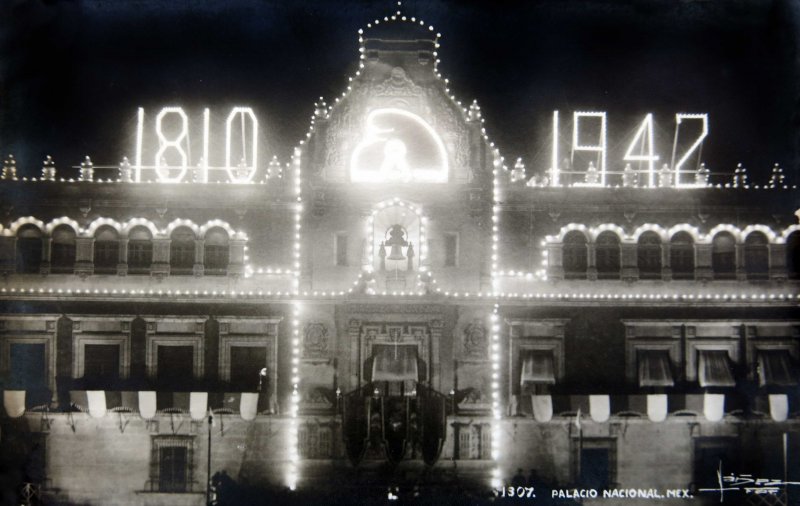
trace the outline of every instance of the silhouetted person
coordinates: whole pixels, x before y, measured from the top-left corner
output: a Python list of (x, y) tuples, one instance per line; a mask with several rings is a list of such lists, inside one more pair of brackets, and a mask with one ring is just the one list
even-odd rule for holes
[(512, 478), (511, 485), (514, 487), (526, 487), (526, 480), (522, 468), (518, 468), (516, 474)]

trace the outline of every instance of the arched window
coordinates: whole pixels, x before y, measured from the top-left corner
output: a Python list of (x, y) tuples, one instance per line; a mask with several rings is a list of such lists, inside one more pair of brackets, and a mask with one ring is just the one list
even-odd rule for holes
[(786, 262), (787, 274), (789, 279), (800, 279), (800, 232), (793, 232), (787, 237), (786, 244)]
[(170, 273), (174, 275), (192, 274), (195, 261), (195, 235), (193, 231), (186, 227), (179, 227), (174, 230), (171, 235), (170, 252)]
[(223, 275), (227, 273), (229, 258), (229, 242), (227, 233), (222, 229), (217, 227), (207, 231), (204, 237), (204, 273), (212, 275)]
[(39, 273), (42, 260), (42, 232), (34, 225), (28, 224), (21, 227), (17, 232), (16, 258), (17, 266), (17, 272), (22, 273)]
[(672, 273), (672, 278), (678, 280), (694, 279), (695, 273), (694, 248), (694, 241), (692, 236), (688, 232), (682, 231), (673, 235), (670, 242), (670, 266)]
[(104, 226), (96, 230), (94, 246), (94, 273), (116, 273), (119, 260), (119, 237), (117, 232), (112, 226)]
[(744, 255), (745, 257), (745, 267), (747, 279), (758, 280), (768, 279), (769, 275), (769, 252), (768, 239), (762, 232), (751, 232), (745, 239)]
[(563, 240), (563, 266), (566, 279), (585, 279), (587, 271), (587, 241), (585, 235), (581, 232), (577, 231), (573, 231), (566, 234)]
[(132, 228), (128, 235), (129, 239), (128, 246), (128, 273), (145, 273), (149, 272), (152, 262), (153, 247), (151, 231), (143, 226)]
[(614, 232), (606, 231), (600, 234), (596, 240), (596, 266), (599, 279), (616, 279), (620, 277), (620, 242), (618, 237)]
[(736, 275), (736, 242), (734, 236), (727, 232), (721, 232), (714, 236), (712, 243), (712, 268), (715, 279), (735, 279)]
[(640, 235), (637, 246), (637, 261), (640, 279), (660, 279), (662, 266), (661, 257), (662, 252), (661, 245), (661, 239), (659, 235), (652, 231), (647, 231)]
[(54, 229), (51, 235), (51, 272), (56, 273), (73, 273), (74, 267), (76, 256), (76, 235), (74, 230), (69, 225), (60, 225)]

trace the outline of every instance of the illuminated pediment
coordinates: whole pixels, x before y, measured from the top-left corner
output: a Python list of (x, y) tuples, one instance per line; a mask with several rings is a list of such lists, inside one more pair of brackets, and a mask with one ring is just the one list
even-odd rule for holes
[(373, 110), (368, 114), (364, 123), (363, 133), (351, 155), (350, 168), (351, 180), (355, 182), (416, 182), (443, 183), (448, 181), (448, 164), (446, 150), (440, 137), (430, 124), (415, 114), (399, 108), (380, 108)]

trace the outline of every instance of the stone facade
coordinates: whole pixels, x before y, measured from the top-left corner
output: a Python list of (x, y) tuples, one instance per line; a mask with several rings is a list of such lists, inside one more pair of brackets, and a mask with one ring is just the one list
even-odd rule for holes
[[(362, 65), (347, 94), (333, 106), (318, 105), (311, 133), (282, 172), (271, 163), (268, 176), (253, 184), (132, 183), (127, 172), (116, 182), (101, 183), (95, 174), (78, 182), (4, 177), (0, 190), (5, 215), (0, 222), (0, 362), (6, 414), (1, 420), (4, 458), (22, 465), (5, 485), (31, 484), (53, 503), (202, 504), (210, 473), (224, 472), (242, 486), (385, 493), (390, 485), (443, 487), (483, 494), (511, 483), (518, 469), (537, 471), (535, 487), (682, 489), (711, 504), (719, 495), (704, 491), (710, 463), (723, 460), (728, 471), (783, 479), (774, 456), (787, 449), (787, 477), (799, 480), (797, 361), (800, 356), (800, 319), (797, 314), (798, 237), (794, 188), (593, 188), (541, 186), (512, 176), (484, 132), (477, 103), (466, 110), (450, 96), (434, 65), (436, 41), (425, 31), (412, 37), (376, 33), (362, 40)], [(389, 124), (396, 138), (380, 137)]]

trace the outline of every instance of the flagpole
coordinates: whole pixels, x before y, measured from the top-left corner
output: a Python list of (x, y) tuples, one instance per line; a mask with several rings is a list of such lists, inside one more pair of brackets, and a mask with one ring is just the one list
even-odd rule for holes
[(207, 476), (206, 499), (206, 504), (209, 505), (211, 504), (211, 443), (212, 433), (213, 415), (211, 410), (209, 410), (208, 417), (208, 441), (207, 464)]
[[(578, 429), (579, 443), (579, 449), (577, 457), (578, 465), (578, 475), (576, 478), (576, 482), (578, 478), (579, 480), (582, 473), (582, 425), (580, 421), (581, 413), (580, 407), (576, 415), (576, 419), (575, 423)], [(577, 484), (581, 486), (583, 484)]]

